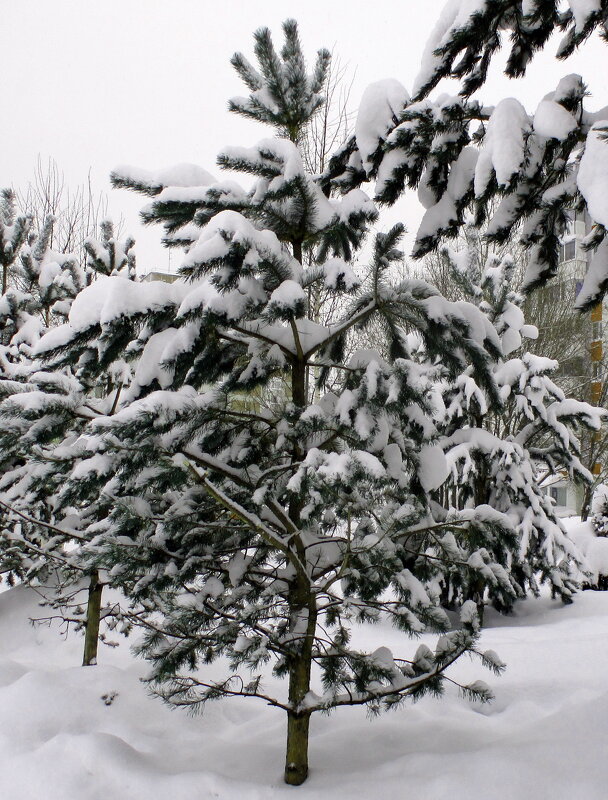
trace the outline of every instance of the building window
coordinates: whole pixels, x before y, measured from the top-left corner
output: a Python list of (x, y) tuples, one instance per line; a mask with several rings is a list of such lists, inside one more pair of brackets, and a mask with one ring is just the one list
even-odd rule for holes
[(552, 498), (558, 506), (567, 506), (567, 488), (560, 486), (555, 486), (550, 488), (549, 493)]
[(561, 262), (575, 259), (576, 255), (576, 239), (572, 239), (561, 245), (560, 252), (560, 258)]
[(576, 214), (573, 209), (569, 209), (565, 212), (568, 219), (566, 228), (567, 234), (572, 235), (574, 232), (574, 227), (575, 229), (574, 223), (576, 218)]

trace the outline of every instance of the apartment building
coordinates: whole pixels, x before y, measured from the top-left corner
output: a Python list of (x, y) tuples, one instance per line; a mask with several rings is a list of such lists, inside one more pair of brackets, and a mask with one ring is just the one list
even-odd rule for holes
[[(571, 349), (565, 348), (566, 357), (560, 362), (560, 379), (570, 395), (595, 405), (606, 405), (608, 371), (608, 301), (604, 300), (583, 316), (571, 311), (571, 319), (563, 318), (561, 324), (555, 325), (554, 336), (563, 338)], [(585, 213), (572, 211), (568, 231), (560, 246), (560, 277), (553, 287), (548, 287), (549, 293), (553, 292), (553, 300), (562, 302), (567, 312), (581, 288), (589, 264), (589, 255), (583, 247), (583, 240), (590, 230), (590, 219)], [(606, 431), (583, 435), (583, 462), (599, 481), (608, 470), (605, 441)], [(558, 507), (579, 512), (584, 501), (584, 489), (566, 480), (549, 480), (548, 490)]]

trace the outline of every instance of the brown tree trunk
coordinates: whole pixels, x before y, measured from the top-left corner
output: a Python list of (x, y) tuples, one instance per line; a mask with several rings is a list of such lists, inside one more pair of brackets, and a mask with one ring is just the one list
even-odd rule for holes
[(585, 486), (584, 490), (583, 499), (580, 515), (582, 522), (586, 522), (588, 518), (591, 504), (592, 496), (593, 492), (591, 487)]
[(288, 712), (287, 743), (285, 773), (284, 782), (290, 785), (300, 785), (306, 780), (308, 773), (308, 749), (310, 714), (296, 715)]
[(285, 771), (285, 783), (292, 785), (299, 785), (305, 781), (308, 774), (308, 747), (310, 712), (299, 710), (302, 702), (310, 690), (310, 683), (313, 645), (316, 626), (316, 608), (314, 600), (310, 594), (310, 588), (301, 577), (292, 588), (290, 603), (291, 608), (290, 619), (290, 627), (295, 632), (301, 631), (302, 619), (306, 614), (306, 631), (302, 632), (300, 641), (293, 644), (298, 648), (290, 660), (289, 669), (289, 703), (292, 710), (288, 712), (287, 727), (287, 741)]
[(99, 573), (96, 571), (92, 573), (88, 592), (87, 613), (85, 632), (84, 652), (82, 665), (87, 666), (96, 665), (97, 661), (98, 640), (99, 634), (101, 604), (103, 585), (99, 580)]
[[(486, 464), (482, 461), (478, 465), (477, 476), (474, 481), (474, 502), (475, 506), (489, 503), (491, 486), (488, 478)], [(476, 603), (480, 624), (483, 625), (485, 606), (484, 596), (485, 594), (486, 584), (483, 578), (478, 577), (472, 581), (465, 599), (472, 600)], [(484, 426), (481, 417), (476, 417), (476, 426), (480, 428)]]
[[(292, 399), (295, 405), (302, 407), (306, 406), (306, 368), (299, 362), (293, 365), (292, 374)], [(296, 456), (296, 459), (299, 455), (299, 451)]]
[[(294, 632), (296, 638), (293, 644), (295, 651), (289, 660), (289, 700), (290, 710), (287, 715), (287, 741), (284, 780), (288, 785), (300, 785), (306, 780), (308, 773), (308, 748), (310, 712), (299, 710), (302, 702), (310, 690), (310, 681), (313, 645), (316, 628), (316, 602), (310, 591), (310, 586), (304, 576), (298, 575), (291, 586), (289, 598), (290, 612), (290, 630)], [(300, 351), (292, 366), (291, 385), (292, 400), (296, 406), (303, 408), (307, 402), (306, 379), (307, 375), (306, 364)], [(300, 498), (293, 498), (289, 507), (289, 517), (298, 529), (302, 504)], [(305, 563), (306, 555), (298, 533), (292, 541), (301, 563)], [(295, 239), (292, 243), (294, 257), (302, 264), (302, 242)], [(298, 463), (302, 455), (298, 444), (295, 444), (292, 456), (294, 463)], [(300, 630), (305, 616), (306, 626), (305, 631)]]

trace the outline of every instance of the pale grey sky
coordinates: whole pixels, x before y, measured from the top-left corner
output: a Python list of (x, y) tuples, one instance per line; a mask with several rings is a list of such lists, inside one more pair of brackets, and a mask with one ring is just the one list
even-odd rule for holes
[[(390, 76), (398, 79), (409, 89), (416, 74), (424, 44), (445, 0), (375, 0), (309, 0), (305, 3), (288, 0), (222, 0), (103, 0), (1, 0), (0, 72), (3, 119), (0, 153), (0, 186), (23, 187), (32, 176), (38, 156), (55, 159), (70, 185), (84, 182), (90, 168), (94, 187), (109, 192), (111, 216), (125, 215), (127, 229), (137, 238), (138, 262), (141, 270), (167, 267), (167, 252), (159, 248), (160, 228), (140, 228), (137, 213), (146, 200), (131, 193), (109, 189), (108, 174), (119, 163), (154, 169), (182, 162), (195, 162), (217, 174), (214, 157), (225, 144), (251, 145), (268, 133), (264, 128), (226, 113), (227, 98), (244, 91), (228, 60), (236, 49), (252, 56), (252, 32), (261, 25), (272, 28), (277, 43), (281, 43), (281, 21), (291, 16), (298, 20), (303, 44), (311, 62), (318, 47), (330, 47), (356, 74), (350, 101), (355, 107), (367, 83)], [(593, 96), (588, 103), (593, 108), (608, 104), (606, 81), (607, 46), (593, 40), (564, 64), (553, 60), (554, 43), (533, 63), (525, 80), (507, 81), (496, 67), (480, 97), (490, 105), (505, 95), (517, 96), (530, 111), (564, 74), (581, 72)], [(413, 229), (421, 216), (416, 201), (410, 198), (385, 217), (387, 226), (399, 218)], [(180, 257), (174, 252), (173, 267)]]

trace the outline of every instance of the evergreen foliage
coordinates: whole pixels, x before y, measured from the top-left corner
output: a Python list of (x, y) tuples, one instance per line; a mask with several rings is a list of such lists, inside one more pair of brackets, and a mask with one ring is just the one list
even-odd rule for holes
[[(0, 225), (0, 246), (3, 270), (3, 293), (0, 299), (0, 397), (4, 403), (10, 403), (12, 397), (20, 397), (26, 408), (32, 390), (49, 391), (55, 394), (63, 382), (61, 376), (45, 376), (38, 374), (34, 358), (35, 348), (48, 326), (51, 314), (67, 312), (70, 301), (84, 285), (84, 278), (71, 257), (51, 252), (49, 245), (54, 220), (51, 216), (46, 219), (38, 236), (31, 229), (31, 218), (17, 213), (15, 195), (11, 190), (3, 190)], [(29, 460), (32, 447), (54, 437), (56, 420), (51, 413), (45, 426), (32, 429), (27, 419), (16, 420), (14, 426), (0, 431), (0, 489), (3, 498), (0, 520), (0, 571), (11, 584), (17, 578), (24, 580), (46, 564), (44, 556), (50, 538), (40, 525), (32, 525), (29, 516), (16, 517), (9, 512), (12, 486), (20, 496), (27, 495), (40, 476)], [(51, 513), (44, 495), (29, 494), (28, 510), (41, 522), (49, 521)]]
[[(504, 31), (510, 31), (511, 49), (505, 72), (512, 77), (523, 74), (533, 53), (544, 46), (554, 29), (566, 31), (557, 56), (564, 59), (598, 27), (606, 39), (606, 13), (603, 3), (569, 2), (570, 9), (562, 12), (554, 0), (539, 0), (532, 3), (509, 0), (449, 0), (428, 42), (412, 99), (398, 81), (382, 81), (370, 86), (363, 97), (354, 134), (329, 165), (324, 178), (328, 183), (353, 188), (373, 179), (377, 203), (393, 204), (407, 188), (416, 188), (426, 211), (416, 237), (413, 255), (418, 258), (437, 248), (446, 237), (455, 237), (463, 224), (466, 210), (473, 204), (478, 226), (484, 226), (488, 241), (501, 244), (517, 236), (529, 255), (524, 290), (528, 292), (557, 274), (559, 241), (566, 231), (568, 209), (587, 210), (594, 225), (583, 245), (592, 253), (591, 266), (575, 305), (584, 311), (598, 302), (608, 287), (608, 249), (604, 238), (608, 219), (604, 176), (608, 157), (605, 131), (608, 126), (608, 110), (590, 111), (586, 104), (587, 91), (581, 75), (567, 75), (544, 97), (532, 115), (515, 98), (504, 98), (492, 108), (471, 95), (483, 86), (490, 61), (504, 41)], [(439, 95), (434, 101), (427, 96), (444, 76), (463, 80), (458, 96)]]
[(443, 77), (463, 79), (462, 93), (467, 97), (484, 84), (491, 61), (502, 45), (501, 38), (509, 31), (510, 50), (504, 73), (512, 78), (523, 76), (535, 53), (546, 45), (551, 35), (559, 31), (564, 34), (557, 48), (556, 57), (562, 60), (568, 58), (597, 28), (603, 40), (608, 40), (608, 6), (605, 1), (591, 2), (569, 1), (566, 8), (555, 0), (534, 0), (530, 3), (519, 0), (477, 0), (472, 3), (461, 0), (451, 0), (445, 7), (437, 23), (427, 46), (427, 57), (416, 83), (415, 100), (424, 99)]
[(552, 507), (552, 501), (540, 486), (548, 476), (560, 475), (591, 486), (593, 477), (580, 461), (580, 430), (599, 430), (606, 412), (566, 396), (552, 376), (558, 368), (558, 362), (525, 351), (523, 339), (537, 337), (536, 327), (526, 324), (521, 307), (525, 298), (513, 289), (514, 260), (508, 255), (489, 256), (485, 264), (480, 257), (480, 232), (469, 228), (466, 239), (473, 245), (458, 251), (446, 248), (444, 252), (454, 287), (485, 314), (500, 335), (503, 356), (492, 369), (501, 402), (498, 407), (488, 399), (467, 369), (454, 382), (443, 385), (443, 445), (453, 472), (440, 491), (445, 507), (484, 503), (511, 516), (517, 536), (502, 537), (487, 544), (491, 558), (505, 569), (498, 575), (487, 574), (487, 578), (474, 586), (454, 571), (442, 577), (447, 599), (467, 597), (483, 598), (486, 593), (499, 608), (511, 608), (514, 598), (523, 596), (528, 589), (538, 594), (537, 579), (550, 582), (553, 594), (567, 601), (576, 585), (573, 570), (577, 555)]
[(136, 264), (135, 255), (132, 249), (135, 242), (130, 236), (124, 241), (116, 240), (112, 220), (103, 220), (100, 225), (101, 240), (88, 237), (84, 242), (84, 248), (87, 256), (86, 265), (90, 273), (98, 275), (121, 275), (132, 280), (136, 277)]
[[(86, 540), (83, 530), (91, 520), (76, 513), (63, 514), (60, 526), (55, 524), (55, 500), (73, 466), (71, 448), (92, 418), (110, 412), (130, 371), (123, 360), (112, 362), (103, 374), (90, 378), (83, 365), (63, 363), (55, 369), (42, 369), (38, 351), (42, 340), (56, 337), (58, 319), (77, 319), (84, 309), (78, 295), (93, 284), (96, 274), (133, 272), (132, 239), (123, 244), (113, 242), (111, 221), (102, 223), (102, 241), (88, 240), (89, 263), (84, 271), (73, 256), (56, 253), (49, 248), (54, 218), (48, 217), (38, 237), (26, 229), (19, 246), (11, 247), (12, 261), (8, 264), (7, 289), (0, 301), (3, 338), (0, 366), (0, 470), (0, 570), (11, 584), (17, 579), (35, 583), (46, 603), (59, 611), (66, 621), (89, 633), (92, 624), (98, 630), (100, 607), (95, 611), (96, 621), (82, 606), (82, 594), (89, 586), (98, 600), (102, 589), (96, 570), (81, 562), (79, 546)], [(28, 218), (14, 216), (7, 213), (1, 233), (6, 241), (19, 218), (28, 226)], [(84, 663), (95, 663), (97, 636), (87, 636), (89, 654)], [(4, 194), (12, 204), (11, 193)], [(64, 547), (71, 542), (69, 553)]]

